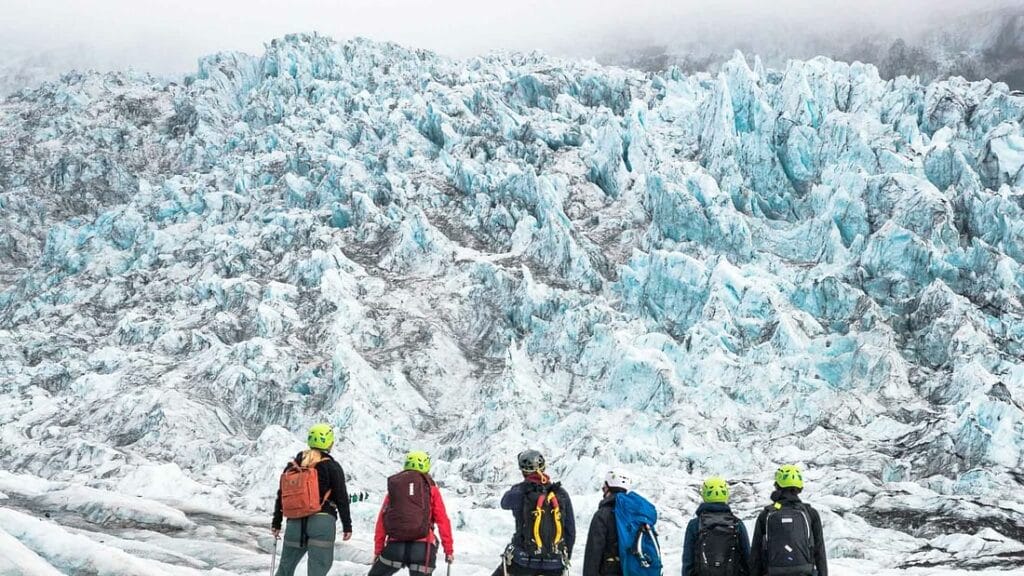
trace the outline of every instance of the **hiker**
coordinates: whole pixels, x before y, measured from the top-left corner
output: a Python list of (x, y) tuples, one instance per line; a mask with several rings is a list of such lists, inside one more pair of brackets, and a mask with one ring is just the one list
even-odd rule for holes
[(732, 512), (729, 505), (730, 490), (727, 482), (718, 476), (704, 480), (701, 489), (702, 504), (698, 507), (694, 518), (689, 521), (685, 533), (682, 564), (682, 576), (750, 576), (750, 543), (745, 526)]
[(575, 540), (575, 527), (573, 510), (569, 496), (559, 483), (552, 483), (550, 478), (545, 472), (546, 464), (543, 455), (534, 450), (526, 450), (518, 455), (518, 463), (524, 481), (515, 485), (503, 495), (501, 502), (502, 509), (513, 511), (516, 527), (515, 533), (503, 556), (503, 563), (494, 571), (493, 576), (561, 576), (568, 568)]
[(376, 524), (374, 547), (374, 561), (368, 576), (391, 576), (403, 568), (408, 568), (411, 576), (429, 576), (436, 566), (437, 540), (434, 531), (435, 523), (440, 532), (440, 539), (445, 551), (446, 563), (451, 564), (454, 560), (453, 541), (450, 523), (440, 491), (430, 475), (431, 461), (427, 452), (415, 451), (407, 454), (402, 472), (388, 478), (388, 492), (384, 499)]
[(352, 537), (352, 525), (344, 471), (329, 453), (334, 444), (334, 430), (329, 424), (321, 423), (310, 427), (307, 442), (309, 449), (299, 453), (288, 465), (281, 477), (272, 523), (272, 534), (276, 540), (280, 537), (282, 518), (288, 518), (284, 533), (284, 544), (276, 576), (292, 576), (300, 560), (308, 553), (308, 576), (326, 576), (333, 563), (337, 519), (340, 515), (343, 528), (343, 541)]
[(582, 576), (621, 576), (627, 573), (631, 576), (660, 576), (662, 567), (657, 535), (654, 529), (657, 516), (654, 506), (645, 499), (632, 491), (632, 479), (620, 471), (609, 471), (602, 487), (603, 497), (592, 519), (586, 544)]
[(802, 502), (799, 495), (804, 485), (800, 468), (794, 465), (784, 465), (778, 469), (775, 475), (775, 490), (771, 496), (773, 503), (762, 511), (756, 521), (753, 538), (751, 556), (751, 576), (777, 575), (802, 576), (828, 576), (827, 560), (820, 515), (810, 505)]

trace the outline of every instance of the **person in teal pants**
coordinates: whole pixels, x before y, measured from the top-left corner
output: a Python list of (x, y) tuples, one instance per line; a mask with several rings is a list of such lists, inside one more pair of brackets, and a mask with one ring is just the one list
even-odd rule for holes
[[(326, 576), (333, 563), (336, 534), (336, 522), (340, 518), (343, 528), (343, 540), (350, 540), (352, 533), (352, 524), (344, 472), (340, 465), (328, 454), (334, 443), (334, 432), (329, 424), (317, 424), (310, 429), (308, 437), (309, 449), (298, 454), (293, 461), (303, 467), (316, 466), (321, 501), (324, 505), (320, 512), (305, 518), (289, 518), (285, 527), (282, 554), (276, 576), (293, 576), (300, 561), (308, 554), (308, 576)], [(278, 490), (271, 531), (276, 539), (280, 538), (283, 515), (281, 491)]]

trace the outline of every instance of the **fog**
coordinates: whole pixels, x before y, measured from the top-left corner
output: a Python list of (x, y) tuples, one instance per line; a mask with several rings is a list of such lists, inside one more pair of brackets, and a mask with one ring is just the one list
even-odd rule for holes
[(776, 1), (728, 0), (697, 2), (690, 0), (568, 0), (543, 2), (538, 0), (475, 1), (465, 0), (277, 0), (182, 0), (175, 2), (138, 0), (0, 0), (0, 54), (59, 53), (68, 61), (87, 60), (97, 68), (132, 68), (158, 73), (178, 73), (193, 70), (198, 56), (222, 50), (260, 51), (267, 40), (295, 31), (315, 31), (341, 39), (362, 36), (464, 56), (504, 49), (525, 50), (540, 49), (550, 53), (587, 57), (630, 46), (710, 41), (720, 44), (747, 39), (750, 34), (784, 36), (798, 41), (801, 35), (861, 35), (876, 32), (910, 35), (925, 26), (954, 21), (962, 13), (1018, 3), (1022, 0), (780, 0)]

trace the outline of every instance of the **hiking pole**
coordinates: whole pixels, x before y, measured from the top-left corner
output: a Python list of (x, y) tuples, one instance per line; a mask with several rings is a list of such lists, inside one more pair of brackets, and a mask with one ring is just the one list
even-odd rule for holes
[(276, 565), (277, 545), (277, 537), (275, 537), (273, 543), (273, 550), (271, 568), (271, 576), (274, 576), (275, 572)]

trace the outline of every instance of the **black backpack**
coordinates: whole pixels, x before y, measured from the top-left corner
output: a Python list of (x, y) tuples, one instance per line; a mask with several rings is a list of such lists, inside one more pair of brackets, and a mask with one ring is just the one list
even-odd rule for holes
[(692, 576), (745, 576), (747, 571), (742, 558), (737, 527), (740, 520), (730, 512), (705, 512), (699, 516), (699, 530), (696, 546), (695, 571)]
[(562, 492), (558, 483), (543, 485), (528, 481), (524, 487), (520, 516), (517, 520), (517, 528), (514, 540), (512, 561), (516, 564), (534, 570), (558, 570), (563, 568), (566, 555), (563, 526), (564, 522), (559, 496)]
[(766, 508), (764, 551), (769, 576), (783, 575), (792, 576), (808, 576), (814, 574), (814, 540), (810, 515), (803, 503), (781, 507), (773, 506)]

